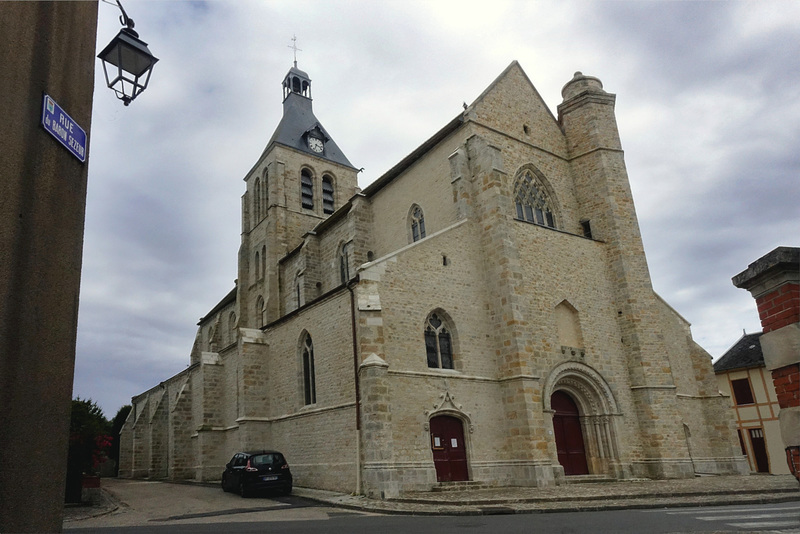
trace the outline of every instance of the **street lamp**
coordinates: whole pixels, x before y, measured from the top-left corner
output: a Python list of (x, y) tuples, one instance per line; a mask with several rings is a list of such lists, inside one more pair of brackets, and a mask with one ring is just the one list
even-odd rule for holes
[(121, 11), (120, 22), (124, 26), (117, 35), (103, 50), (98, 56), (102, 61), (107, 84), (116, 94), (117, 98), (123, 101), (125, 106), (129, 105), (138, 95), (146, 89), (153, 66), (158, 60), (149, 50), (146, 43), (139, 39), (138, 33), (134, 29), (134, 21), (128, 17), (119, 0), (115, 1)]

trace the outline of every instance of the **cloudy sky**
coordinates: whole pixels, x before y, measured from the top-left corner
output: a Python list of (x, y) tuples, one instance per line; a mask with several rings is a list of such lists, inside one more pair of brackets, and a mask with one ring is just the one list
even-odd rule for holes
[[(691, 323), (695, 339), (716, 359), (746, 331), (761, 330), (751, 295), (731, 285), (731, 277), (778, 245), (799, 246), (800, 204), (800, 1), (719, 2), (529, 1), (247, 1), (177, 2), (122, 0), (141, 37), (159, 59), (147, 91), (127, 108), (106, 87), (98, 60), (91, 139), (84, 258), (74, 395), (95, 399), (110, 419), (130, 398), (187, 367), (197, 321), (233, 287), (240, 236), (240, 198), (244, 191), (243, 177), (261, 153), (281, 117), (281, 81), (292, 64), (291, 36), (297, 35), (298, 66), (311, 75), (315, 113), (355, 167), (364, 167), (359, 185), (368, 185), (460, 112), (463, 102), (471, 102), (514, 60), (518, 60), (554, 114), (563, 86), (577, 70), (601, 78), (607, 91), (617, 94), (617, 118), (654, 289)], [(118, 32), (118, 10), (114, 5), (99, 3), (98, 52)]]

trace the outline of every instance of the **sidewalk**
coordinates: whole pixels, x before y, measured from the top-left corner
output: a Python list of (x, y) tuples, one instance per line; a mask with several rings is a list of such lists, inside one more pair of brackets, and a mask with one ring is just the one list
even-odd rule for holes
[[(612, 510), (620, 509), (730, 505), (770, 503), (800, 501), (800, 485), (791, 475), (751, 475), (746, 476), (697, 477), (683, 480), (646, 480), (569, 484), (548, 488), (527, 488), (517, 487), (410, 493), (395, 499), (381, 501), (364, 497), (308, 488), (295, 487), (291, 495), (315, 501), (326, 506), (383, 514), (444, 515), (478, 515)], [(93, 506), (65, 507), (65, 522), (72, 523), (112, 513), (121, 508), (127, 508), (127, 504), (119, 501), (112, 491), (104, 489), (101, 501)], [(186, 483), (193, 486), (217, 490), (218, 484)], [(108, 488), (120, 484), (114, 479), (108, 479)], [(181, 510), (175, 509), (174, 514), (181, 514)], [(257, 505), (255, 499), (248, 504)], [(174, 504), (180, 507), (178, 498)]]
[(680, 480), (647, 480), (569, 484), (548, 488), (499, 488), (403, 494), (400, 498), (383, 501), (307, 488), (296, 488), (293, 494), (333, 506), (371, 512), (422, 515), (476, 515), (610, 510), (621, 509), (755, 504), (800, 501), (800, 484), (790, 475), (750, 475), (742, 476), (700, 477)]

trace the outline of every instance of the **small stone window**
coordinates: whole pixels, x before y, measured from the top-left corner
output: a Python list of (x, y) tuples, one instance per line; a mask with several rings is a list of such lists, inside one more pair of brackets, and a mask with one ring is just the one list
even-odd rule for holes
[(301, 171), (301, 206), (305, 209), (314, 209), (313, 178), (311, 174), (306, 168)]
[(313, 344), (310, 335), (306, 334), (303, 341), (302, 350), (303, 381), (304, 397), (304, 401), (305, 405), (316, 404), (315, 372), (315, 368)]
[(323, 213), (326, 214), (332, 214), (334, 211), (334, 188), (331, 176), (325, 175), (322, 181), (322, 191)]
[(538, 225), (556, 228), (555, 218), (553, 212), (552, 203), (539, 177), (530, 170), (525, 170), (518, 178), (515, 185), (514, 192), (517, 219), (527, 221)]
[(415, 242), (426, 237), (426, 233), (424, 215), (422, 210), (417, 204), (411, 207), (409, 218), (410, 232), (410, 242)]
[(453, 369), (453, 362), (452, 339), (449, 329), (438, 313), (434, 312), (429, 316), (427, 320), (424, 334), (427, 359), (427, 364), (429, 368)]
[(593, 239), (590, 221), (588, 219), (584, 219), (580, 221), (580, 222), (583, 234), (584, 237), (588, 239)]

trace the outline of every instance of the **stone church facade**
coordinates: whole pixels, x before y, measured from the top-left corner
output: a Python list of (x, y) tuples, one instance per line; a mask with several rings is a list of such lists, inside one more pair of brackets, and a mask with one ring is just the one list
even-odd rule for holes
[(709, 355), (693, 341), (688, 323), (654, 292), (648, 271), (614, 114), (615, 95), (606, 92), (598, 79), (578, 73), (565, 85), (555, 118), (517, 62), (513, 62), (471, 105), (366, 189), (357, 188), (357, 171), (312, 112), (311, 79), (294, 65), (283, 82), (283, 118), (259, 159), (245, 177), (238, 276), (235, 288), (200, 321), (189, 368), (132, 399), (133, 409), (122, 430), (121, 476), (216, 481), (233, 452), (270, 447), (285, 452), (298, 485), (386, 498), (452, 481), (471, 480), (493, 485), (545, 486), (563, 482), (566, 476), (677, 478), (703, 473), (747, 473), (725, 397), (720, 396)]

